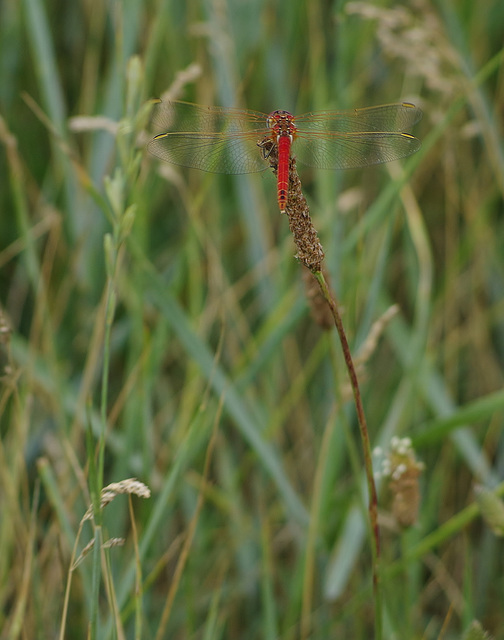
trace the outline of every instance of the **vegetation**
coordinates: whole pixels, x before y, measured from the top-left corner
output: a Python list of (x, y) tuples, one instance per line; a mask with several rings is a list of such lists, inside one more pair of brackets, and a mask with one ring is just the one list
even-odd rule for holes
[[(5, 1), (0, 12), (0, 638), (343, 639), (457, 640), (504, 636), (503, 469), (504, 284), (503, 5), (502, 1), (381, 3), (278, 0), (109, 2)], [(413, 133), (423, 140), (420, 151), (402, 163), (335, 173), (300, 168), (304, 191), (325, 252), (324, 266), (336, 297), (357, 369), (371, 445), (383, 449), (375, 459), (381, 544), (379, 589), (372, 589), (372, 543), (362, 445), (342, 351), (335, 331), (320, 327), (303, 283), (310, 274), (297, 260), (286, 216), (279, 214), (272, 173), (225, 177), (161, 164), (144, 152), (151, 98), (163, 95), (204, 104), (304, 112), (411, 100), (425, 113)]]

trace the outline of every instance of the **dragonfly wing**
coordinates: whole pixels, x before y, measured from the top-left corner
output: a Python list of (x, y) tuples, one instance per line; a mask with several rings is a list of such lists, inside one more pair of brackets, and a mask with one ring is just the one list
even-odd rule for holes
[(341, 134), (327, 134), (317, 135), (313, 133), (309, 136), (298, 136), (293, 146), (294, 153), (301, 163), (313, 167), (329, 169), (344, 169), (364, 167), (370, 165), (383, 163), (409, 156), (419, 149), (421, 144), (418, 139), (408, 134), (388, 132), (368, 132)]
[(170, 132), (156, 136), (148, 145), (148, 150), (154, 155), (166, 161), (180, 166), (198, 169), (213, 173), (236, 174), (243, 174), (264, 171), (267, 167), (257, 143), (261, 138), (253, 139), (247, 136), (237, 137), (229, 137), (217, 134), (197, 134)]
[(170, 130), (178, 132), (211, 133), (229, 131), (240, 132), (263, 131), (266, 127), (267, 114), (257, 111), (200, 105), (181, 101), (159, 101), (153, 107), (151, 121), (154, 131), (158, 134)]
[(409, 103), (400, 103), (347, 111), (325, 112), (306, 114), (295, 118), (295, 123), (298, 130), (293, 150), (300, 162), (309, 166), (332, 169), (357, 168), (382, 163), (409, 156), (420, 148), (420, 141), (404, 132), (420, 120), (422, 114), (420, 109)]
[(240, 174), (262, 171), (267, 168), (257, 143), (271, 133), (266, 127), (266, 115), (259, 112), (215, 107), (209, 107), (182, 102), (159, 102), (153, 108), (152, 127), (157, 134), (148, 145), (148, 149), (153, 155), (174, 164), (215, 173)]
[(341, 111), (330, 111), (304, 114), (295, 118), (295, 123), (299, 130), (304, 132), (317, 131), (344, 133), (371, 132), (406, 132), (421, 119), (422, 113), (420, 109), (409, 103), (397, 103), (366, 108)]

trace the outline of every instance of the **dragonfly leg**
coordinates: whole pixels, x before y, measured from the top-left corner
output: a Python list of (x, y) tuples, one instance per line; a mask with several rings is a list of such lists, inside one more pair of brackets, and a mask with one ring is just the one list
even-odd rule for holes
[(267, 137), (257, 142), (257, 146), (260, 148), (263, 159), (268, 160), (272, 152), (275, 147), (275, 142), (271, 138)]

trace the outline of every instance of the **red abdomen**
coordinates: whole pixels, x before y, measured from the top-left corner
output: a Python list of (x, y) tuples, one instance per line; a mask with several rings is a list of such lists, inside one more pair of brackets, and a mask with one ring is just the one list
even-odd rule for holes
[(290, 155), (291, 139), (289, 136), (280, 136), (278, 142), (278, 172), (277, 177), (278, 199), (279, 209), (284, 214), (288, 199), (289, 160)]

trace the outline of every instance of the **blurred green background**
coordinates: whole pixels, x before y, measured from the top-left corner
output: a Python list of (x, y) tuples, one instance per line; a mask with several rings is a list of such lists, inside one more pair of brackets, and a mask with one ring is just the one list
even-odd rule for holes
[[(337, 337), (313, 322), (286, 217), (278, 213), (274, 176), (269, 172), (244, 176), (218, 176), (161, 164), (146, 153), (149, 99), (163, 95), (204, 104), (299, 113), (411, 100), (425, 113), (413, 133), (424, 142), (420, 151), (403, 163), (344, 172), (301, 170), (305, 192), (326, 253), (326, 265), (358, 367), (372, 444), (388, 448), (392, 436), (409, 437), (425, 469), (407, 489), (422, 499), (411, 527), (400, 527), (393, 518), (391, 490), (381, 484), (383, 638), (459, 640), (475, 618), (498, 639), (504, 637), (504, 571), (501, 502), (489, 508), (475, 499), (474, 484), (503, 490), (504, 244), (503, 55), (504, 5), (501, 0), (382, 3), (286, 0), (2, 0), (0, 4), (0, 599), (0, 638), (168, 638), (312, 639), (381, 637), (374, 628), (370, 551), (361, 447)], [(103, 522), (80, 522), (101, 485), (134, 477), (150, 487), (150, 499), (117, 497), (103, 509)], [(123, 545), (85, 555), (70, 574), (70, 567), (90, 540), (123, 538)]]

